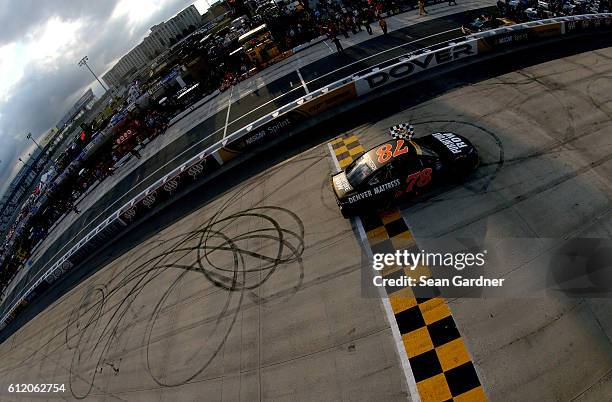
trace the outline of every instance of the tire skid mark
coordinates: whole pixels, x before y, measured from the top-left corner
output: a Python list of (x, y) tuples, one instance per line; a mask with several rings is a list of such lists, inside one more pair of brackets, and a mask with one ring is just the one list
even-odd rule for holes
[(594, 168), (612, 160), (612, 153), (588, 164), (576, 170), (563, 175), (557, 178), (514, 197), (514, 198), (495, 207), (484, 211), (461, 222), (449, 227), (443, 232), (433, 234), (432, 237), (440, 237), (456, 231), (462, 228), (470, 225), (489, 216), (510, 208), (532, 197), (548, 191), (548, 190), (588, 172)]

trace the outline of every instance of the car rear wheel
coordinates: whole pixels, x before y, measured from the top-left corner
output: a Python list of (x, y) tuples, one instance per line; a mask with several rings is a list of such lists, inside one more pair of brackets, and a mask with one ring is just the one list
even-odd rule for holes
[(467, 179), (477, 168), (479, 164), (478, 158), (476, 155), (476, 159), (472, 158), (467, 158), (455, 163), (450, 171), (450, 178), (454, 181), (461, 182)]

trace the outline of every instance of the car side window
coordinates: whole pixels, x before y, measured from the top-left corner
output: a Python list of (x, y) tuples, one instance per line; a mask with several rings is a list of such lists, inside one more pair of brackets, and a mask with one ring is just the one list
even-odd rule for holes
[(380, 174), (376, 174), (371, 178), (369, 179), (368, 184), (370, 186), (374, 186), (380, 184)]
[(391, 164), (384, 167), (379, 171), (374, 174), (368, 181), (368, 185), (371, 186), (375, 186), (385, 182), (386, 181), (390, 180), (392, 176), (393, 165)]

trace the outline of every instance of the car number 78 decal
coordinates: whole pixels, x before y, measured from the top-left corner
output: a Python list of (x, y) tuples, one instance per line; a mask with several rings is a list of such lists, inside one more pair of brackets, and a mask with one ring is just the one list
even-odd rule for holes
[(426, 168), (418, 172), (413, 173), (406, 178), (406, 188), (403, 193), (411, 192), (416, 184), (417, 187), (423, 187), (427, 185), (431, 180), (432, 172), (432, 168)]

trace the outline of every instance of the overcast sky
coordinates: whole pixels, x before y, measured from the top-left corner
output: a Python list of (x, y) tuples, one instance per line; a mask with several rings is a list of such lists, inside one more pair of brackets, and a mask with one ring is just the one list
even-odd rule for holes
[[(89, 58), (89, 65), (100, 77), (123, 55), (142, 40), (152, 25), (170, 18), (195, 1), (192, 0), (0, 0), (0, 197), (4, 192), (10, 181), (21, 165), (18, 159), (22, 154), (26, 157), (34, 148), (34, 144), (25, 138), (28, 132), (41, 139), (50, 128), (55, 125), (76, 100), (90, 87), (98, 97), (103, 90), (86, 69), (77, 66), (77, 62), (86, 54)], [(202, 14), (207, 6), (206, 0), (198, 0), (194, 4)]]

